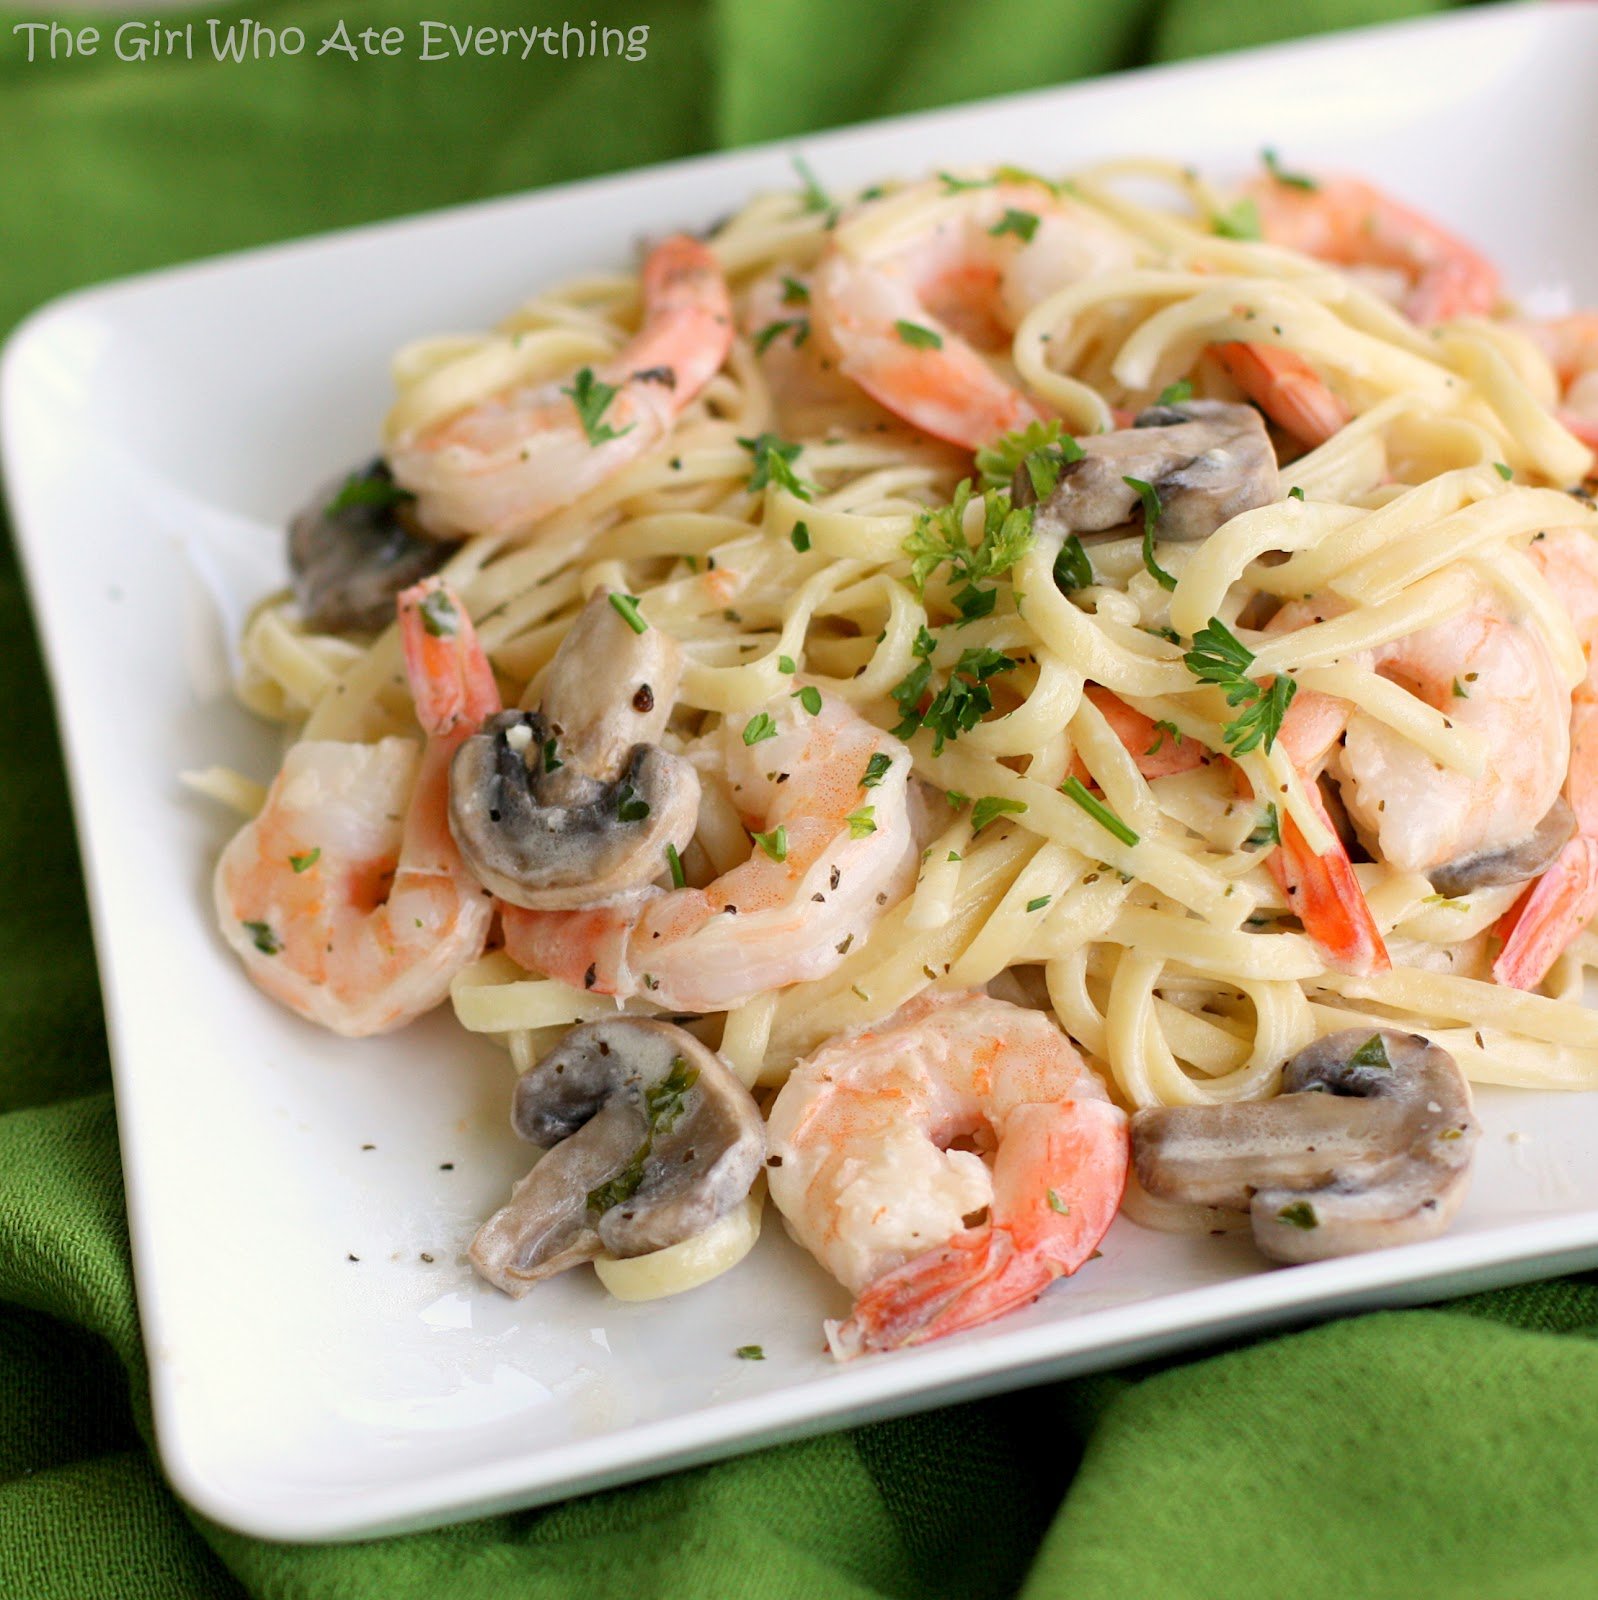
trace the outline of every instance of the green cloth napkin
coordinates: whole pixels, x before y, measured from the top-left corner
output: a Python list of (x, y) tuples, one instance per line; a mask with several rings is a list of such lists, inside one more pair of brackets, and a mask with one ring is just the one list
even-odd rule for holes
[[(1465, 1596), (1513, 1599), (1598, 1593), (1598, 1287), (1583, 1278), (1484, 1295), (1446, 1308), (1368, 1315), (1230, 1349), (824, 1437), (562, 1505), (359, 1546), (269, 1546), (191, 1518), (154, 1466), (95, 971), (49, 706), (14, 559), (0, 563), (0, 691), (12, 731), (0, 779), (0, 839), (7, 862), (0, 926), (0, 1596), (166, 1600), (247, 1594), (285, 1600), (542, 1597), (917, 1597), (1257, 1597)], [(283, 0), (249, 8), (269, 25), (302, 27), (313, 43), (302, 56), (239, 66), (200, 59), (114, 60), (107, 17), (96, 57), (25, 61), (18, 13), (0, 11), (0, 329), (44, 298), (94, 279), (202, 254), (711, 148), (1304, 32), (1429, 10), (1433, 0), (1116, 0), (727, 0), (599, 2), (579, 15), (650, 32), (646, 61), (363, 60), (311, 53), (343, 15), (339, 5)], [(438, 0), (421, 13), (376, 0), (348, 25), (531, 24), (530, 9), (502, 0)]]

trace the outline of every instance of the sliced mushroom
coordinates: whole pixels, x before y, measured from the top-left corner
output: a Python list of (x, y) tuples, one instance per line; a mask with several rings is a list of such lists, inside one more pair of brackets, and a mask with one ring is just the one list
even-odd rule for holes
[(702, 1233), (743, 1201), (762, 1169), (765, 1152), (764, 1124), (753, 1098), (722, 1060), (685, 1030), (663, 1021), (622, 1016), (577, 1027), (518, 1081), (511, 1122), (516, 1132), (547, 1152), (514, 1190), (510, 1202), (481, 1226), (469, 1250), (478, 1273), (513, 1297), (524, 1295), (535, 1282), (604, 1253), (623, 1259), (656, 1251)]
[[(1202, 540), (1239, 513), (1281, 499), (1276, 458), (1260, 414), (1249, 405), (1194, 399), (1180, 405), (1152, 407), (1139, 414), (1131, 428), (1081, 438), (1082, 458), (1063, 464), (1057, 486), (1037, 510), (1035, 524), (1039, 531), (1066, 535), (1101, 532), (1120, 526), (1141, 515), (1140, 493), (1125, 481), (1128, 477), (1152, 484), (1160, 498), (1159, 538), (1187, 542)], [(1035, 501), (1030, 475), (1024, 465), (1016, 474), (1012, 492), (1017, 505)]]
[(501, 712), (461, 745), (450, 767), (450, 826), (458, 845), (479, 880), (503, 900), (530, 909), (564, 909), (597, 905), (645, 886), (667, 869), (666, 847), (685, 848), (698, 824), (699, 778), (691, 763), (658, 747), (681, 679), (680, 651), (674, 640), (657, 628), (634, 631), (603, 590), (590, 599), (550, 664), (540, 710)]
[(1420, 1036), (1390, 1029), (1355, 1028), (1325, 1036), (1298, 1053), (1285, 1065), (1281, 1095), (1270, 1101), (1143, 1110), (1132, 1121), (1133, 1162), (1142, 1188), (1157, 1200), (1249, 1213), (1256, 1245), (1278, 1262), (1303, 1262), (1433, 1237), (1447, 1228), (1464, 1196), (1479, 1128), (1472, 1115), (1469, 1088), (1452, 1055)]
[(307, 626), (320, 632), (377, 632), (393, 621), (397, 593), (436, 571), (459, 547), (458, 543), (440, 541), (424, 536), (409, 513), (410, 496), (396, 487), (386, 463), (380, 458), (328, 486), (289, 523), (288, 552), (295, 597)]
[(1565, 799), (1559, 796), (1536, 829), (1524, 839), (1509, 845), (1483, 850), (1431, 870), (1428, 875), (1435, 892), (1450, 898), (1464, 895), (1476, 889), (1518, 883), (1537, 877), (1552, 863), (1575, 832), (1576, 818)]

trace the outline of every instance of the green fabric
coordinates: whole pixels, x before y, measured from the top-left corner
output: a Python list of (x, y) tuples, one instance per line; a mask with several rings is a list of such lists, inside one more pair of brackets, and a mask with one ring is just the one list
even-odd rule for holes
[[(19, 579), (9, 555), (0, 563), (0, 687), (13, 732), (0, 781), (0, 838), (9, 862), (0, 926), (0, 1596), (169, 1600), (248, 1594), (284, 1600), (621, 1596), (886, 1597), (1162, 1597), (1559, 1596), (1597, 1592), (1598, 1288), (1585, 1278), (1480, 1296), (1451, 1307), (1353, 1318), (1223, 1351), (834, 1435), (564, 1505), (356, 1547), (272, 1547), (189, 1519), (153, 1467), (99, 1004), (67, 803)], [(0, 328), (49, 295), (116, 272), (737, 142), (1090, 74), (1128, 64), (1430, 9), (1429, 0), (1120, 0), (725, 0), (694, 5), (632, 0), (573, 13), (651, 29), (646, 62), (350, 61), (334, 54), (242, 66), (176, 60), (24, 62), (12, 12), (0, 14)], [(455, 23), (526, 24), (529, 9), (506, 0), (438, 0), (425, 14)], [(249, 12), (322, 38), (347, 8), (290, 0)], [(351, 18), (352, 27), (418, 19), (385, 0)]]

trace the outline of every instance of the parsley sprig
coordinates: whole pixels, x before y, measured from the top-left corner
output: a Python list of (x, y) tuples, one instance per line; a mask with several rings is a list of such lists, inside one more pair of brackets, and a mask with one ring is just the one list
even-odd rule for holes
[(1035, 493), (1040, 501), (1052, 494), (1067, 463), (1081, 458), (1084, 453), (1077, 441), (1066, 433), (1058, 420), (1030, 422), (1026, 427), (1006, 434), (976, 452), (975, 461), (985, 489), (1009, 489), (1019, 467), (1025, 464)]
[(738, 437), (737, 443), (751, 454), (753, 467), (746, 486), (752, 492), (757, 492), (772, 484), (787, 490), (801, 500), (810, 501), (815, 486), (797, 475), (793, 465), (803, 449), (802, 444), (787, 442), (768, 431), (753, 438)]
[(978, 589), (979, 582), (1002, 575), (1033, 546), (1034, 538), (1031, 509), (1011, 507), (1007, 495), (991, 490), (982, 495), (983, 529), (976, 545), (970, 544), (965, 529), (966, 512), (974, 497), (970, 480), (961, 480), (950, 505), (921, 515), (902, 548), (911, 559), (910, 583), (918, 595), (924, 594), (926, 584), (939, 567), (950, 565), (950, 583), (964, 583), (952, 600), (966, 622), (992, 611), (994, 600), (991, 592)]
[(932, 678), (930, 656), (936, 642), (924, 628), (917, 640), (916, 653), (923, 658), (891, 692), (903, 718), (893, 733), (903, 740), (924, 726), (933, 732), (933, 755), (941, 754), (944, 745), (977, 725), (994, 707), (989, 679), (1016, 668), (1018, 662), (995, 649), (986, 647), (963, 650), (948, 679), (936, 692), (923, 711), (920, 707)]
[(1193, 636), (1193, 647), (1183, 655), (1184, 665), (1200, 682), (1214, 684), (1224, 691), (1229, 706), (1246, 708), (1239, 717), (1224, 726), (1223, 736), (1235, 757), (1262, 745), (1267, 753), (1272, 749), (1298, 683), (1285, 673), (1276, 675), (1268, 688), (1247, 674), (1256, 657), (1219, 619), (1214, 617)]
[(1173, 591), (1177, 585), (1175, 577), (1159, 565), (1154, 552), (1155, 534), (1163, 509), (1157, 490), (1148, 482), (1129, 476), (1122, 480), (1137, 492), (1143, 504), (1144, 522), (1142, 556), (1144, 567), (1165, 591)]
[(596, 446), (620, 437), (631, 431), (634, 425), (630, 424), (619, 431), (602, 422), (602, 418), (618, 391), (616, 387), (596, 380), (592, 367), (584, 367), (577, 372), (572, 387), (563, 387), (560, 391), (572, 399), (590, 446)]
[(1305, 174), (1286, 170), (1280, 165), (1277, 153), (1273, 148), (1267, 147), (1261, 151), (1261, 159), (1271, 177), (1279, 184), (1306, 192), (1316, 192), (1320, 187), (1319, 181)]

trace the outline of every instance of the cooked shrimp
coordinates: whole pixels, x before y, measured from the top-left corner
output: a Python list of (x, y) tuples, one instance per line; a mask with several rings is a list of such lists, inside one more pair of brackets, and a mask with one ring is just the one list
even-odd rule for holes
[(293, 1011), (342, 1035), (361, 1036), (399, 1028), (441, 1002), (455, 973), (482, 954), (494, 903), (466, 868), (450, 834), (447, 818), (448, 769), (455, 750), (500, 703), (491, 670), (461, 602), (435, 577), (399, 595), (406, 672), (427, 743), (419, 754), (414, 740), (396, 737), (365, 744), (305, 740), (291, 747), (261, 811), (229, 843), (217, 867), (213, 891), (221, 929), (256, 985)]
[(1570, 722), (1570, 762), (1564, 792), (1575, 818), (1577, 832), (1517, 908), (1504, 919), (1505, 945), (1493, 965), (1494, 978), (1509, 986), (1526, 990), (1539, 984), (1555, 960), (1598, 911), (1598, 541), (1581, 528), (1551, 530), (1527, 551), (1567, 608), (1588, 660), (1588, 674), (1573, 692)]
[[(1103, 687), (1090, 683), (1085, 691), (1086, 696), (1104, 717), (1112, 732), (1134, 760), (1141, 776), (1152, 779), (1191, 770), (1205, 763), (1207, 756), (1205, 749), (1195, 741), (1174, 735)], [(1073, 763), (1072, 774), (1085, 781), (1090, 775), (1078, 757)]]
[(1519, 329), (1540, 347), (1553, 365), (1561, 390), (1559, 419), (1570, 432), (1594, 449), (1598, 449), (1598, 312), (1587, 311), (1548, 321), (1519, 324)]
[[(1059, 287), (1093, 274), (1131, 264), (1130, 247), (1085, 208), (1033, 184), (1000, 183), (947, 194), (931, 182), (862, 206), (835, 231), (814, 277), (814, 315), (817, 327), (838, 354), (841, 370), (877, 402), (926, 433), (973, 450), (1041, 415), (982, 352), (1001, 348), (1026, 311)], [(902, 219), (919, 207), (926, 211), (926, 224), (909, 232)]]
[(1229, 341), (1211, 346), (1210, 351), (1235, 383), (1280, 427), (1309, 446), (1325, 443), (1350, 420), (1350, 411), (1305, 359), (1288, 349), (1267, 344)]
[[(842, 700), (826, 697), (814, 716), (786, 694), (750, 719), (727, 719), (704, 754), (726, 775), (735, 803), (758, 834), (750, 858), (703, 888), (652, 889), (610, 905), (577, 911), (504, 911), (506, 950), (521, 966), (604, 995), (642, 996), (674, 1011), (707, 1012), (732, 1007), (766, 990), (821, 977), (836, 968), (853, 945), (864, 940), (883, 911), (907, 893), (916, 865), (908, 798), (911, 755), (902, 743), (871, 725)], [(771, 735), (745, 742), (762, 717), (769, 720)]]
[(858, 1299), (849, 1319), (827, 1325), (829, 1343), (839, 1358), (921, 1342), (979, 1325), (1031, 1302), (1057, 1277), (1074, 1273), (1091, 1255), (1116, 1215), (1126, 1180), (1129, 1152), (1126, 1118), (1050, 1016), (971, 992), (921, 995), (877, 1027), (836, 1039), (796, 1067), (771, 1107), (767, 1129), (769, 1191), (796, 1238)]
[[(424, 526), (442, 534), (520, 532), (584, 494), (667, 437), (680, 413), (718, 371), (730, 348), (733, 326), (727, 285), (715, 257), (705, 246), (686, 236), (674, 236), (653, 248), (642, 272), (643, 321), (638, 334), (614, 358), (564, 384), (555, 382), (499, 393), (393, 444), (388, 456), (396, 481), (417, 495), (417, 513)], [(577, 399), (588, 402), (580, 415)]]
[(1281, 843), (1266, 860), (1269, 871), (1305, 930), (1332, 968), (1360, 976), (1391, 970), (1389, 954), (1344, 845), (1335, 833), (1320, 794), (1319, 778), (1348, 721), (1351, 708), (1331, 696), (1300, 689), (1283, 720), (1279, 738), (1299, 777), (1308, 803), (1333, 839), (1325, 853), (1316, 855), (1290, 813), (1283, 809), (1277, 817)]
[(1328, 176), (1307, 189), (1267, 176), (1249, 186), (1266, 240), (1352, 270), (1370, 269), (1374, 285), (1385, 288), (1389, 280), (1374, 274), (1396, 274), (1401, 285), (1399, 305), (1411, 319), (1423, 326), (1460, 317), (1490, 313), (1500, 294), (1498, 269), (1475, 249), (1430, 219), (1359, 179)]
[(1431, 874), (1476, 857), (1511, 848), (1534, 835), (1559, 796), (1569, 762), (1570, 695), (1534, 625), (1506, 611), (1503, 601), (1483, 587), (1475, 601), (1459, 616), (1390, 643), (1374, 653), (1374, 669), (1485, 739), (1486, 768), (1480, 777), (1442, 768), (1422, 750), (1373, 718), (1356, 711), (1349, 721), (1340, 764), (1343, 798), (1353, 822), (1367, 840), (1376, 840), (1382, 860), (1401, 870)]

